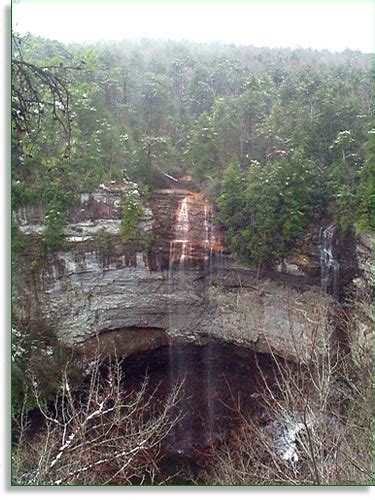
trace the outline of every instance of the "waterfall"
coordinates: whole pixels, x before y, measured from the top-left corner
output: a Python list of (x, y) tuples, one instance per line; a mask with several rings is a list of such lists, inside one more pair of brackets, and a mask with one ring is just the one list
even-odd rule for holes
[(338, 293), (339, 264), (333, 256), (333, 238), (336, 227), (333, 225), (328, 225), (330, 226), (320, 228), (319, 239), (320, 259), (321, 281), (321, 288), (326, 291), (327, 291), (329, 285), (331, 274), (332, 276), (332, 291), (334, 296), (337, 297)]
[[(186, 264), (190, 255), (191, 246), (189, 238), (189, 208), (188, 199), (186, 196), (180, 204), (177, 211), (175, 234), (175, 238), (170, 244), (169, 273), (168, 271), (169, 293), (169, 329), (170, 333), (178, 335), (179, 331), (183, 330), (185, 321), (184, 312), (184, 304), (180, 303), (179, 296), (186, 289)], [(180, 455), (184, 454), (191, 444), (192, 438), (192, 427), (191, 410), (192, 398), (191, 389), (188, 382), (189, 371), (192, 364), (182, 342), (177, 339), (171, 343), (169, 348), (171, 388), (178, 384), (182, 384), (182, 395), (178, 410), (181, 414), (180, 421), (174, 428), (172, 432), (172, 444), (176, 454)], [(172, 300), (177, 300), (176, 304), (172, 313)]]
[(177, 216), (177, 222), (175, 234), (175, 238), (174, 242), (177, 246), (177, 244), (181, 244), (181, 253), (179, 258), (180, 262), (186, 261), (187, 256), (187, 249), (189, 242), (189, 218), (188, 197), (186, 197), (182, 200)]
[(180, 421), (174, 428), (171, 438), (171, 442), (176, 454), (186, 454), (193, 444), (195, 428), (193, 423), (197, 417), (194, 412), (195, 398), (204, 399), (206, 410), (204, 417), (204, 430), (206, 442), (211, 443), (215, 427), (215, 408), (216, 380), (217, 376), (215, 366), (216, 355), (215, 346), (208, 332), (208, 339), (206, 347), (202, 348), (202, 362), (205, 368), (199, 395), (194, 394), (194, 390), (189, 381), (189, 375), (195, 369), (194, 360), (190, 354), (189, 347), (178, 339), (180, 333), (191, 328), (186, 312), (186, 304), (183, 299), (188, 285), (186, 272), (190, 269), (193, 262), (203, 264), (206, 278), (205, 283), (205, 294), (208, 298), (208, 307), (210, 307), (210, 289), (212, 285), (213, 264), (214, 250), (221, 253), (221, 244), (215, 234), (212, 206), (208, 203), (200, 193), (191, 193), (180, 200), (177, 208), (174, 238), (170, 243), (169, 274), (169, 332), (174, 340), (170, 344), (170, 373), (171, 387), (183, 382), (183, 393), (179, 407), (182, 417)]

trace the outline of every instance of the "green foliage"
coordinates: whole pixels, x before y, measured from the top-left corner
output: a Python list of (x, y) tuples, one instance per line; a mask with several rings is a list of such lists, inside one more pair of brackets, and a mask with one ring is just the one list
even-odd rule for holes
[(345, 232), (354, 225), (359, 229), (371, 231), (371, 208), (373, 189), (373, 166), (369, 157), (371, 154), (370, 140), (365, 148), (367, 159), (364, 161), (359, 159), (357, 151), (357, 142), (349, 130), (344, 131), (340, 131), (330, 147), (333, 161), (326, 175), (327, 183), (327, 196), (332, 199), (334, 206), (334, 213), (331, 215), (343, 232)]
[(207, 113), (203, 113), (196, 122), (191, 132), (187, 149), (185, 162), (191, 165), (193, 180), (198, 184), (204, 180), (208, 176), (213, 174), (217, 167), (218, 159), (217, 138), (217, 134), (214, 129), (211, 117)]
[[(221, 218), (232, 246), (245, 261), (257, 262), (263, 259), (280, 259), (298, 240), (305, 227), (320, 215), (333, 219), (344, 229), (355, 223), (358, 231), (371, 229), (373, 159), (370, 146), (364, 148), (371, 126), (372, 84), (371, 57), (348, 51), (340, 53), (262, 49), (243, 47), (155, 41), (64, 45), (28, 35), (22, 42), (22, 55), (25, 61), (38, 66), (75, 67), (80, 71), (55, 70), (69, 93), (69, 122), (63, 109), (56, 110), (63, 123), (69, 123), (69, 141), (49, 107), (28, 109), (29, 125), (27, 134), (15, 126), (12, 142), (12, 207), (42, 204), (48, 214), (45, 241), (49, 248), (57, 249), (63, 240), (64, 213), (74, 201), (76, 193), (87, 191), (111, 180), (121, 180), (124, 175), (139, 184), (142, 193), (150, 193), (153, 189), (165, 186), (165, 173), (178, 177), (183, 174), (191, 174), (196, 185), (214, 199), (217, 194)], [(125, 206), (123, 232), (131, 240), (137, 210)], [(229, 179), (235, 174), (232, 160), (237, 164), (242, 180), (239, 188), (242, 199), (231, 189)], [(40, 89), (41, 97), (48, 97), (51, 91)], [(231, 215), (231, 205), (236, 206), (236, 213)]]
[(153, 233), (152, 233), (145, 235), (143, 238), (143, 248), (146, 253), (150, 252), (152, 248), (153, 244), (155, 240), (155, 237)]
[(163, 186), (165, 181), (164, 172), (166, 171), (172, 175), (178, 175), (178, 167), (176, 167), (177, 160), (175, 151), (169, 140), (163, 137), (152, 137), (147, 135), (143, 135), (138, 139), (137, 144), (134, 148), (128, 167), (126, 168), (126, 172), (132, 179), (136, 179), (141, 188), (145, 192)]
[(27, 239), (16, 226), (12, 226), (11, 233), (11, 243), (12, 251), (16, 253), (21, 252), (27, 249), (28, 244), (28, 240)]
[(70, 185), (69, 178), (64, 177), (64, 165), (59, 165), (50, 169), (50, 177), (43, 190), (42, 195), (42, 202), (46, 209), (46, 213), (44, 220), (46, 227), (44, 234), (44, 241), (47, 247), (53, 251), (57, 250), (64, 246), (64, 236), (63, 236), (65, 221), (65, 210), (73, 204), (75, 198), (72, 190), (69, 189)]
[(316, 181), (317, 177), (314, 163), (304, 157), (303, 151), (299, 150), (292, 154), (290, 158), (262, 165), (258, 162), (252, 162), (247, 171), (242, 175), (238, 163), (231, 162), (225, 171), (218, 200), (219, 214), (219, 221), (225, 226), (228, 242), (235, 254), (243, 261), (254, 265), (258, 265), (281, 260), (299, 241), (309, 224), (315, 220), (320, 215), (316, 202), (319, 198), (319, 188)]
[(51, 204), (50, 205), (45, 216), (46, 226), (44, 233), (44, 241), (47, 247), (51, 250), (58, 250), (63, 244), (63, 233), (65, 221), (65, 217), (60, 203)]
[(374, 219), (375, 213), (375, 130), (371, 130), (369, 133), (369, 139), (366, 145), (366, 159), (360, 171), (359, 176), (358, 188), (356, 196), (356, 227), (357, 232), (375, 232), (375, 223)]
[(217, 156), (223, 170), (224, 169), (230, 158), (232, 156), (240, 151), (239, 136), (238, 132), (239, 128), (239, 122), (236, 111), (234, 100), (219, 98), (214, 103), (212, 115), (212, 122), (213, 134), (216, 139)]
[(240, 169), (239, 162), (233, 159), (229, 164), (224, 173), (220, 188), (220, 194), (217, 200), (217, 204), (219, 209), (218, 221), (222, 224), (230, 231), (241, 225), (243, 220), (243, 211), (245, 207), (244, 189), (245, 183), (245, 179)]
[(99, 252), (103, 255), (109, 255), (111, 250), (112, 244), (112, 239), (110, 234), (109, 234), (104, 229), (97, 233), (95, 240), (96, 241)]
[(340, 228), (345, 233), (353, 223), (355, 219), (356, 208), (355, 203), (355, 196), (353, 192), (348, 185), (341, 185), (337, 190), (335, 196), (336, 204), (335, 217), (338, 224)]
[(121, 230), (122, 238), (124, 242), (129, 242), (137, 239), (137, 228), (140, 218), (143, 214), (143, 210), (138, 197), (135, 196), (129, 193), (123, 201), (122, 208)]

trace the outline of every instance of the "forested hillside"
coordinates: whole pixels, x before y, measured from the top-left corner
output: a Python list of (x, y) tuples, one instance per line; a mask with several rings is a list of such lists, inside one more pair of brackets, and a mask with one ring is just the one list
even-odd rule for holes
[(225, 230), (228, 245), (241, 261), (254, 264), (278, 260), (296, 245), (309, 225), (328, 216), (345, 231), (353, 225), (357, 231), (372, 230), (371, 211), (373, 207), (374, 133), (372, 121), (372, 70), (370, 56), (350, 51), (334, 54), (324, 51), (255, 48), (242, 46), (147, 40), (67, 46), (28, 35), (13, 41), (12, 115), (13, 119), (12, 207), (42, 203), (47, 209), (45, 242), (54, 249), (59, 244), (64, 224), (64, 210), (73, 203), (78, 193), (124, 177), (138, 182), (145, 197), (155, 188), (165, 185), (165, 173), (177, 178), (188, 173), (195, 184), (205, 191), (218, 208), (218, 220)]
[(12, 485), (328, 485), (365, 485), (373, 481), (371, 440), (373, 431), (372, 416), (373, 326), (371, 311), (374, 178), (373, 69), (371, 55), (350, 51), (339, 53), (186, 42), (148, 40), (66, 45), (37, 37), (12, 35)]

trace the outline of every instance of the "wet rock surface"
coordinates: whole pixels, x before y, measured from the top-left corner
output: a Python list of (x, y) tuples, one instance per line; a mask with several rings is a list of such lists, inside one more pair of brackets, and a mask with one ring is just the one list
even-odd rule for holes
[[(50, 333), (57, 334), (56, 351), (63, 346), (71, 355), (77, 380), (87, 384), (98, 352), (104, 355), (104, 361), (120, 359), (123, 376), (122, 384), (131, 392), (139, 390), (146, 376), (148, 395), (156, 396), (154, 405), (161, 404), (173, 388), (181, 384), (181, 396), (171, 414), (181, 416), (171, 433), (163, 441), (160, 474), (174, 478), (174, 484), (186, 484), (210, 466), (210, 454), (238, 433), (245, 415), (266, 436), (279, 459), (297, 466), (299, 458), (298, 435), (303, 427), (298, 414), (291, 413), (287, 419), (279, 419), (265, 404), (267, 390), (278, 396), (285, 388), (276, 378), (281, 365), (295, 371), (296, 363), (309, 363), (311, 349), (316, 348), (327, 354), (327, 333), (335, 330), (335, 312), (350, 283), (353, 295), (369, 291), (371, 284), (371, 240), (364, 235), (357, 241), (352, 233), (346, 240), (329, 221), (309, 233), (298, 251), (274, 269), (256, 270), (237, 265), (224, 247), (222, 233), (214, 224), (213, 207), (187, 183), (174, 188), (155, 191), (138, 224), (139, 234), (153, 236), (147, 249), (137, 241), (124, 241), (121, 234), (121, 203), (127, 192), (137, 196), (129, 183), (125, 186), (101, 187), (93, 193), (82, 195), (80, 206), (69, 211), (69, 223), (66, 228), (67, 244), (63, 251), (49, 253), (41, 243), (43, 228), (43, 213), (40, 209), (24, 210), (15, 214), (14, 221), (28, 239), (29, 245), (14, 256), (13, 297), (14, 318), (20, 327), (32, 328), (35, 336), (44, 337), (47, 356), (54, 355), (48, 341)], [(363, 346), (369, 320), (359, 310), (356, 321), (363, 323)]]
[(176, 238), (176, 229), (178, 229), (178, 219), (183, 209), (188, 210), (189, 224), (186, 231), (186, 241), (189, 260), (198, 263), (203, 261), (212, 252), (220, 253), (224, 252), (223, 236), (219, 228), (213, 225), (213, 206), (204, 198), (204, 194), (181, 188), (175, 189), (161, 189), (154, 192), (150, 201), (150, 206), (154, 215), (154, 228), (155, 240), (152, 248), (150, 266), (152, 270), (163, 269), (168, 269), (172, 258), (173, 263), (179, 262), (179, 256), (182, 251), (183, 242), (180, 238)]
[[(278, 279), (296, 284), (300, 282), (306, 285), (316, 285), (321, 287), (323, 291), (333, 295), (339, 300), (345, 297), (345, 291), (352, 281), (362, 273), (362, 267), (359, 261), (361, 252), (368, 255), (372, 252), (367, 241), (367, 248), (363, 249), (361, 241), (370, 239), (364, 235), (356, 237), (352, 229), (343, 232), (328, 220), (323, 220), (321, 224), (310, 228), (298, 250), (288, 257), (273, 270), (279, 274)], [(266, 270), (265, 275), (271, 275)]]

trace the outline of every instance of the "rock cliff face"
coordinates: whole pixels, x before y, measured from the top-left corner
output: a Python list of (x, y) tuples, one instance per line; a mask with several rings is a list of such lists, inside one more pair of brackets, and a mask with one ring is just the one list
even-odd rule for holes
[[(65, 228), (65, 235), (68, 243), (80, 243), (94, 239), (98, 234), (103, 233), (113, 236), (120, 236), (122, 202), (127, 196), (131, 196), (136, 200), (141, 200), (136, 184), (130, 182), (124, 183), (112, 183), (108, 186), (102, 185), (96, 190), (90, 193), (80, 193), (80, 204), (68, 210), (67, 215), (68, 223)], [(45, 214), (41, 205), (36, 207), (25, 207), (17, 209), (13, 214), (13, 223), (24, 235), (42, 235), (45, 225)], [(143, 207), (143, 214), (139, 222), (139, 229), (147, 233), (152, 232), (153, 222), (153, 216), (151, 210), (147, 207)]]
[[(139, 222), (139, 231), (144, 235), (152, 235), (152, 243), (145, 247), (136, 242), (124, 243), (120, 236), (121, 213), (121, 199), (137, 189), (133, 184), (103, 186), (93, 193), (81, 196), (81, 205), (70, 211), (66, 233), (68, 244), (66, 249), (55, 254), (44, 254), (33, 260), (28, 250), (15, 256), (13, 280), (15, 320), (27, 324), (38, 322), (45, 329), (54, 331), (62, 343), (92, 346), (97, 334), (109, 350), (115, 344), (118, 353), (124, 355), (166, 344), (176, 338), (185, 342), (204, 344), (210, 337), (220, 342), (245, 346), (260, 352), (272, 351), (286, 358), (305, 360), (313, 342), (323, 342), (330, 322), (331, 297), (320, 289), (320, 276), (314, 263), (312, 270), (292, 262), (261, 277), (254, 271), (236, 266), (224, 248), (222, 235), (213, 222), (213, 208), (202, 195), (180, 187), (155, 191)], [(43, 229), (43, 215), (41, 211), (28, 209), (14, 213), (14, 221), (36, 249)]]

